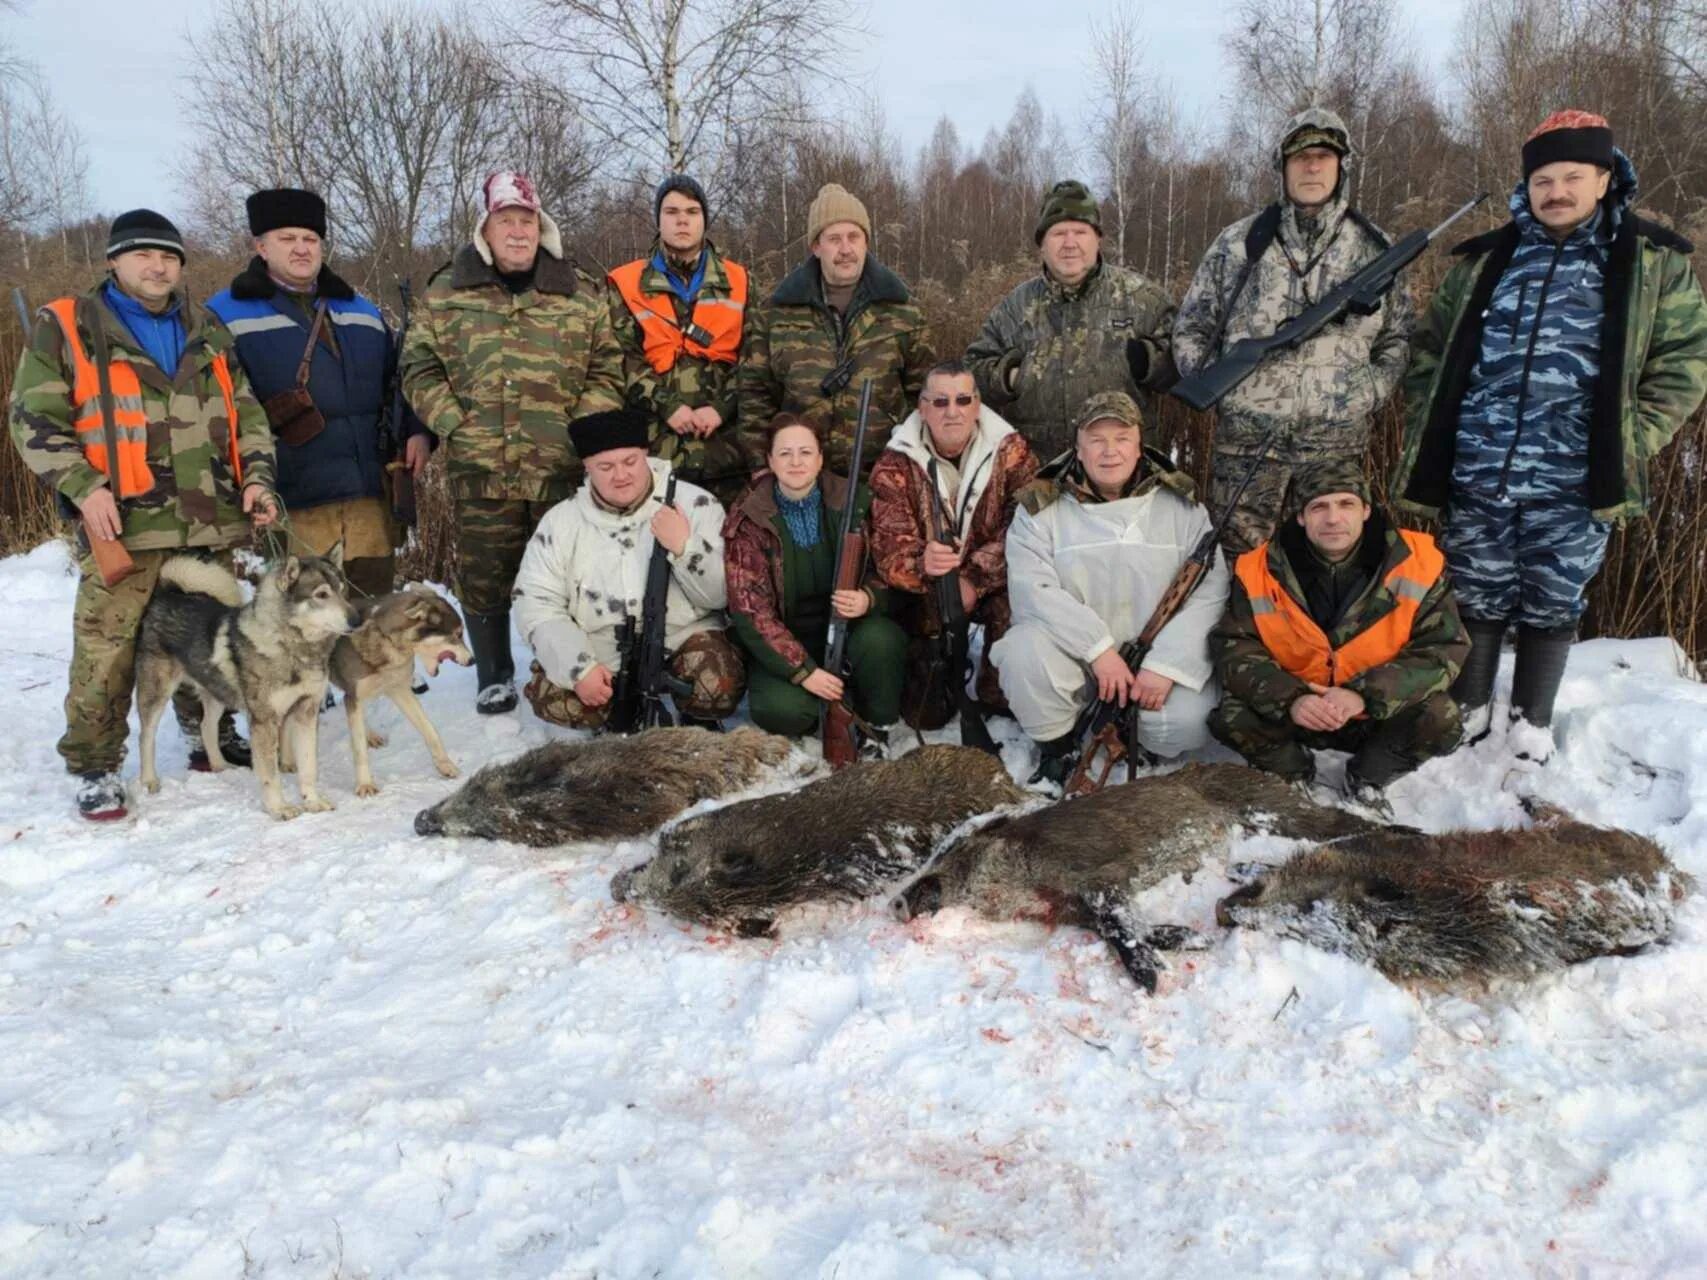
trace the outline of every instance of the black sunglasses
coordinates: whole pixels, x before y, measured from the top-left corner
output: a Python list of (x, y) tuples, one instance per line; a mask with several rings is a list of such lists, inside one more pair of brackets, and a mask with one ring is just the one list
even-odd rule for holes
[(940, 411), (948, 407), (951, 402), (958, 407), (968, 407), (974, 403), (976, 395), (962, 393), (952, 397), (946, 396), (940, 396), (929, 398), (921, 397), (921, 402), (930, 406)]

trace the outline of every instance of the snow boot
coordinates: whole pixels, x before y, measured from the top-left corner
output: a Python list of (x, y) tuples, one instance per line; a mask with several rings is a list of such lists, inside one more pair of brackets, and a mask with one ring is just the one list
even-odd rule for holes
[(1463, 725), (1462, 745), (1474, 745), (1489, 735), (1492, 718), (1492, 693), (1499, 664), (1501, 645), (1507, 626), (1505, 621), (1464, 617), (1464, 622), (1471, 640), (1471, 649), (1451, 691), (1460, 708)]
[(1073, 733), (1069, 732), (1055, 739), (1039, 743), (1039, 759), (1036, 769), (1028, 780), (1027, 785), (1047, 784), (1059, 792), (1063, 787), (1076, 762), (1078, 743)]
[[(218, 739), (221, 755), (229, 767), (252, 768), (252, 750), (250, 744), (237, 728), (234, 713), (227, 711), (222, 713), (219, 725)], [(196, 772), (210, 772), (210, 762), (198, 736), (189, 753), (189, 769)]]
[(125, 787), (117, 771), (93, 771), (79, 775), (81, 780), (76, 793), (76, 803), (80, 816), (89, 821), (110, 821), (124, 819), (127, 815)]
[(466, 636), (474, 652), (478, 686), (475, 710), (484, 715), (508, 713), (516, 708), (518, 699), (514, 683), (514, 666), (510, 636), (510, 611), (505, 611), (483, 614), (465, 610), (464, 616)]
[(1511, 702), (1511, 721), (1508, 731), (1508, 742), (1519, 759), (1542, 765), (1552, 756), (1554, 745), (1551, 724), (1555, 701), (1575, 635), (1575, 626), (1546, 629), (1520, 625), (1517, 631), (1516, 659)]

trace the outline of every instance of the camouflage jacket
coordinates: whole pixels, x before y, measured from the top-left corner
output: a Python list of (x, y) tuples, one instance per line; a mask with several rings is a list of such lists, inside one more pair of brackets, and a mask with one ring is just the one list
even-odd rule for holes
[[(965, 550), (959, 576), (982, 598), (1007, 594), (1006, 536), (1020, 492), (1037, 474), (1040, 464), (1023, 437), (987, 406), (982, 411), (978, 428), (961, 458), (957, 493), (942, 496), (944, 540), (957, 542)], [(871, 473), (870, 548), (879, 574), (890, 587), (930, 599), (921, 566), (924, 548), (931, 535), (932, 503), (927, 467), (930, 455), (924, 442), (925, 428), (917, 410), (894, 433)]]
[[(1393, 392), (1405, 368), (1413, 307), (1401, 282), (1371, 317), (1346, 317), (1293, 350), (1271, 354), (1250, 377), (1221, 400), (1215, 439), (1216, 450), (1237, 456), (1253, 452), (1272, 426), (1283, 432), (1272, 456), (1292, 463), (1364, 455), (1373, 411)], [(1265, 337), (1384, 252), (1387, 242), (1351, 211), (1343, 190), (1322, 210), (1310, 235), (1291, 201), (1282, 201), (1275, 236), (1233, 298), (1246, 264), (1246, 238), (1260, 212), (1222, 230), (1199, 265), (1174, 325), (1174, 358), (1183, 377), (1214, 364), (1225, 347), (1246, 337)]]
[[(670, 370), (659, 374), (645, 357), (641, 327), (613, 283), (609, 292), (612, 327), (622, 351), (628, 401), (648, 412), (653, 420), (653, 454), (667, 460), (683, 474), (713, 480), (735, 475), (744, 477), (748, 470), (737, 432), (737, 366), (681, 353)], [(664, 424), (683, 405), (693, 408), (709, 406), (716, 409), (724, 424), (708, 438), (679, 435)], [(656, 244), (639, 279), (642, 293), (671, 297), (679, 324), (691, 320), (693, 307), (673, 291), (666, 275), (655, 266)], [(701, 297), (730, 299), (731, 285), (721, 254), (707, 241)]]
[(514, 296), (471, 243), (431, 279), (406, 336), (400, 365), (405, 395), (421, 420), (445, 446), (447, 476), (453, 496), (547, 501), (563, 499), (578, 483), (584, 469), (570, 447), (566, 425), (576, 416), (620, 407), (623, 402), (622, 353), (613, 331), (604, 287), (541, 244), (534, 286)]
[[(923, 315), (899, 277), (869, 256), (847, 317), (841, 323), (824, 301), (817, 259), (809, 259), (783, 279), (765, 305), (756, 309), (749, 319), (739, 373), (739, 428), (750, 468), (765, 466), (764, 429), (777, 412), (799, 413), (821, 430), (828, 472), (845, 473), (850, 458), (862, 381), (869, 376), (874, 384), (862, 472), (867, 475), (893, 427), (909, 413), (937, 356)], [(851, 377), (830, 395), (821, 386), (828, 374), (851, 360)]]
[[(272, 430), (236, 355), (235, 340), (216, 315), (184, 298), (181, 302), (186, 341), (179, 369), (170, 377), (158, 367), (102, 298), (99, 284), (85, 296), (93, 316), (103, 327), (112, 357), (132, 364), (142, 388), (142, 406), (148, 422), (146, 457), (155, 482), (147, 493), (119, 501), (124, 545), (134, 551), (192, 547), (220, 548), (247, 541), (250, 530), (231, 465), (231, 426), (212, 366), (214, 357), (225, 354), (238, 415), (236, 443), (244, 484), (275, 485)], [(38, 313), (15, 376), (10, 413), (11, 436), (26, 466), (57, 490), (65, 515), (75, 515), (74, 503), (109, 481), (88, 463), (74, 427), (70, 396), (73, 377), (58, 322), (45, 311)], [(93, 357), (91, 335), (79, 325), (84, 351)]]
[[(1408, 644), (1393, 660), (1367, 670), (1343, 686), (1363, 697), (1368, 716), (1384, 720), (1451, 686), (1469, 650), (1469, 638), (1452, 593), (1450, 575), (1444, 571), (1420, 602)], [(1210, 635), (1211, 651), (1224, 692), (1251, 707), (1259, 716), (1278, 721), (1286, 719), (1294, 701), (1311, 691), (1306, 682), (1280, 667), (1260, 638), (1247, 589), (1235, 571), (1225, 614)], [(1329, 642), (1338, 649), (1391, 613), (1398, 601), (1384, 579), (1412, 554), (1403, 539), (1378, 510), (1372, 514), (1357, 552), (1370, 583), (1326, 632)], [(1307, 612), (1308, 605), (1294, 565), (1312, 553), (1301, 526), (1292, 520), (1275, 538), (1244, 555), (1265, 556), (1274, 579)]]
[[(784, 524), (776, 503), (774, 477), (766, 470), (755, 479), (741, 500), (731, 508), (723, 530), (727, 602), (730, 621), (746, 652), (768, 672), (799, 684), (818, 666), (783, 619), (795, 611), (792, 593), (798, 589), (785, 572)], [(833, 538), (848, 500), (848, 482), (826, 471), (820, 474), (825, 520)], [(886, 611), (889, 597), (869, 561), (861, 583), (872, 599), (874, 613)], [(855, 528), (866, 523), (872, 494), (862, 484), (855, 495)]]
[[(1643, 515), (1649, 503), (1648, 465), (1707, 396), (1707, 300), (1688, 257), (1694, 246), (1677, 234), (1627, 211), (1619, 219), (1604, 270), (1604, 321), (1600, 328), (1598, 370), (1587, 428), (1588, 506), (1599, 520), (1622, 520)], [(1463, 242), (1452, 251), (1458, 260), (1439, 286), (1413, 340), (1412, 361), (1405, 383), (1406, 425), (1404, 446), (1391, 489), (1399, 510), (1430, 518), (1449, 502), (1466, 394), (1482, 348), (1487, 313), (1501, 278), (1519, 248), (1521, 232), (1515, 219), (1501, 228)]]
[(1049, 459), (1073, 445), (1072, 423), (1085, 399), (1101, 391), (1122, 390), (1137, 398), (1140, 388), (1133, 382), (1126, 343), (1136, 338), (1148, 349), (1149, 361), (1144, 387), (1161, 390), (1176, 380), (1171, 348), (1174, 307), (1164, 290), (1136, 272), (1100, 262), (1074, 290), (1063, 287), (1044, 272), (1016, 287), (993, 309), (966, 355), (983, 399), (1007, 418), (1042, 458)]

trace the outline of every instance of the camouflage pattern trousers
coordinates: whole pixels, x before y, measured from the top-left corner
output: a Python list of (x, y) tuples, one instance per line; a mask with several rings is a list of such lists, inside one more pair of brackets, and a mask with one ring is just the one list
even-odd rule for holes
[(1288, 719), (1268, 719), (1234, 696), (1225, 696), (1209, 717), (1208, 726), (1215, 739), (1241, 754), (1252, 766), (1295, 781), (1314, 778), (1313, 750), (1335, 749), (1352, 752), (1350, 767), (1361, 780), (1382, 788), (1428, 759), (1451, 752), (1460, 741), (1461, 723), (1458, 705), (1449, 693), (1442, 690), (1382, 721), (1365, 718), (1351, 722), (1333, 734), (1307, 730)]
[(1575, 626), (1586, 606), (1586, 590), (1603, 561), (1611, 524), (1594, 518), (1582, 500), (1503, 501), (1455, 489), (1441, 519), (1438, 543), (1447, 560), (1461, 614), (1467, 618), (1512, 621), (1539, 629), (1563, 629)]
[(457, 498), (453, 504), (458, 533), (458, 551), (454, 586), (457, 599), (465, 613), (500, 614), (509, 612), (514, 580), (528, 542), (541, 519), (556, 502), (503, 499)]
[[(117, 772), (125, 759), (129, 712), (135, 683), (135, 650), (140, 621), (158, 582), (161, 568), (171, 556), (196, 553), (181, 549), (130, 552), (137, 571), (111, 588), (105, 586), (90, 554), (84, 554), (79, 563), (81, 574), (73, 613), (73, 649), (65, 704), (66, 730), (56, 746), (70, 773)], [(183, 685), (173, 694), (173, 706), (185, 738), (198, 743), (202, 712), (200, 699)], [(228, 563), (228, 553), (215, 553), (221, 563)]]
[[(1294, 473), (1307, 464), (1301, 461), (1271, 456), (1259, 463), (1225, 528), (1221, 542), (1224, 554), (1229, 564), (1239, 555), (1270, 539), (1280, 520), (1288, 514), (1290, 489)], [(1251, 467), (1254, 457), (1217, 450), (1213, 454), (1208, 506), (1213, 517), (1219, 520), (1232, 502), (1233, 494)]]
[[(716, 721), (732, 714), (739, 704), (746, 685), (746, 672), (740, 652), (723, 631), (704, 631), (693, 634), (668, 658), (668, 669), (673, 676), (692, 686), (692, 692), (676, 700), (676, 709), (682, 716)], [(549, 681), (537, 660), (531, 665), (531, 678), (522, 691), (537, 715), (547, 722), (571, 728), (596, 730), (604, 725), (610, 706), (588, 707), (571, 691)]]

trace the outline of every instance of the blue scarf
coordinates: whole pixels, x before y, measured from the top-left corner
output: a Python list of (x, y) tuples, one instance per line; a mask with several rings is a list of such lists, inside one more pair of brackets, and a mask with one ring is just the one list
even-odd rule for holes
[(707, 252), (702, 249), (692, 278), (685, 279), (679, 275), (660, 247), (654, 253), (652, 265), (664, 275), (672, 290), (687, 303), (693, 303), (702, 285), (707, 265)]
[(118, 289), (110, 279), (104, 286), (104, 299), (130, 332), (133, 338), (169, 379), (175, 377), (186, 342), (180, 300), (174, 297), (166, 311), (158, 314), (151, 312), (141, 303)]
[(806, 497), (797, 501), (789, 499), (777, 485), (775, 489), (775, 498), (780, 512), (793, 542), (801, 549), (810, 549), (819, 543), (822, 524), (822, 489), (816, 485)]

